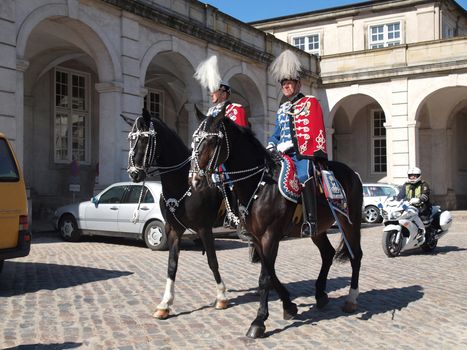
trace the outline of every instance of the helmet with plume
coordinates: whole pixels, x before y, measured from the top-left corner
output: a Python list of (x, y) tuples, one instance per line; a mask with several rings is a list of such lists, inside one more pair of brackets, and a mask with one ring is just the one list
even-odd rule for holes
[(199, 64), (193, 77), (198, 80), (203, 87), (209, 90), (210, 94), (218, 90), (222, 90), (230, 94), (231, 90), (229, 85), (221, 80), (220, 73), (219, 73), (217, 56), (213, 55), (204, 61)]
[(296, 54), (289, 50), (285, 50), (273, 61), (270, 67), (270, 72), (274, 79), (281, 83), (285, 80), (300, 80), (301, 64)]

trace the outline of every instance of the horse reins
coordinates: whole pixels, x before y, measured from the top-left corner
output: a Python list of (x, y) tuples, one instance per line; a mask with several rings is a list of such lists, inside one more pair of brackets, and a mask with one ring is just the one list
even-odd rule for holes
[[(231, 208), (224, 186), (226, 184), (230, 184), (247, 179), (261, 173), (261, 177), (246, 206), (242, 206), (240, 211), (243, 217), (243, 218), (248, 214), (248, 210), (253, 200), (257, 198), (257, 193), (265, 183), (263, 180), (267, 167), (266, 165), (260, 166), (259, 165), (252, 168), (234, 171), (214, 170), (215, 164), (221, 164), (227, 161), (230, 155), (230, 146), (227, 132), (223, 123), (220, 124), (223, 130), (219, 130), (218, 132), (209, 132), (205, 131), (206, 124), (206, 120), (204, 120), (193, 134), (193, 145), (192, 158), (195, 169), (190, 171), (190, 175), (196, 173), (202, 177), (212, 174), (214, 179), (214, 183), (220, 190), (224, 198), (226, 204), (227, 214), (229, 218), (238, 224), (239, 220), (236, 216)], [(209, 137), (216, 137), (218, 138), (213, 155), (209, 161), (206, 170), (201, 168), (198, 161), (200, 145)], [(227, 154), (223, 162), (218, 162), (222, 140), (225, 138)], [(232, 175), (244, 174), (246, 173), (250, 173), (242, 177), (235, 179), (224, 179)], [(221, 174), (227, 175), (221, 180)]]

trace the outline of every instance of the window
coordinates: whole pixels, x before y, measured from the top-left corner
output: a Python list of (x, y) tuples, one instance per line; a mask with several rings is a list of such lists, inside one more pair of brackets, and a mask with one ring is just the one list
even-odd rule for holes
[(54, 113), (54, 158), (56, 163), (69, 163), (75, 160), (86, 164), (90, 164), (90, 154), (89, 150), (90, 138), (89, 89), (89, 75), (60, 68), (55, 70), (55, 90)]
[(373, 110), (371, 119), (372, 141), (372, 149), (373, 171), (375, 173), (385, 173), (387, 170), (386, 147), (386, 130), (384, 124), (385, 120), (385, 116), (383, 110)]
[(117, 186), (111, 188), (107, 191), (103, 193), (99, 199), (99, 204), (110, 204), (121, 203), (121, 201), (126, 189), (125, 186)]
[(292, 45), (302, 50), (312, 54), (319, 55), (320, 53), (320, 38), (319, 34), (314, 34), (312, 35), (306, 36), (296, 37), (292, 39)]
[[(126, 203), (137, 203), (139, 202), (139, 198), (141, 194), (142, 186), (131, 186), (130, 188), (130, 192), (126, 201)], [(144, 186), (144, 191), (142, 195), (142, 198), (141, 203), (154, 203), (154, 199), (151, 193), (146, 186), (145, 188)]]
[(371, 49), (387, 47), (398, 45), (401, 43), (401, 26), (400, 22), (396, 22), (392, 23), (386, 24), (381, 25), (369, 26), (369, 48)]
[(15, 182), (19, 181), (19, 174), (18, 169), (16, 165), (15, 160), (7, 142), (3, 139), (0, 139), (0, 182)]
[(150, 89), (149, 89), (147, 95), (144, 100), (144, 104), (146, 108), (150, 113), (150, 114), (163, 120), (164, 120), (163, 115), (163, 92), (158, 90)]

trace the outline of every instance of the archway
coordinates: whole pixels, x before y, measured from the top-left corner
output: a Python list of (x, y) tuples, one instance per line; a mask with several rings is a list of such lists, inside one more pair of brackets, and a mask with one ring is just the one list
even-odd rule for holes
[(418, 108), (415, 116), (418, 124), (418, 143), (419, 165), (423, 172), (423, 177), (430, 183), (434, 200), (446, 207), (451, 208), (463, 209), (467, 208), (467, 155), (465, 151), (467, 147), (467, 140), (465, 136), (467, 129), (467, 86), (457, 86), (439, 89), (431, 93), (423, 99)]
[(364, 182), (375, 182), (384, 180), (387, 175), (388, 163), (386, 141), (386, 130), (384, 124), (386, 121), (386, 117), (380, 104), (373, 98), (364, 94), (354, 94), (343, 98), (334, 105), (330, 113), (331, 124), (334, 130), (332, 142), (333, 147), (332, 151), (333, 159), (345, 163), (360, 174)]

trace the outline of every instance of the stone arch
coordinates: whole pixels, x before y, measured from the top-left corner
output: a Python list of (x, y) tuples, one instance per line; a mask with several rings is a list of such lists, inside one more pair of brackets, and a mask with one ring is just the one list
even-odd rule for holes
[(416, 101), (417, 105), (413, 107), (413, 117), (416, 121), (417, 143), (417, 163), (422, 169), (425, 178), (431, 185), (433, 199), (442, 205), (451, 208), (467, 208), (467, 157), (465, 151), (467, 144), (465, 137), (465, 131), (467, 127), (467, 84), (463, 85), (453, 82), (448, 79), (443, 79), (443, 83), (425, 88)]
[[(332, 154), (334, 159), (345, 163), (358, 172), (364, 181), (369, 182), (374, 182), (379, 181), (387, 176), (387, 170), (384, 170), (376, 172), (373, 168), (373, 159), (378, 156), (373, 153), (373, 146), (371, 142), (372, 136), (370, 117), (373, 110), (380, 109), (385, 113), (384, 108), (373, 96), (379, 97), (375, 94), (370, 95), (359, 92), (358, 93), (348, 94), (340, 93), (340, 99), (336, 98), (331, 104), (330, 116), (327, 127), (332, 130), (332, 141), (328, 139), (328, 143), (332, 145)], [(386, 160), (386, 166), (389, 167), (386, 148), (386, 154), (382, 155)], [(386, 123), (388, 119), (386, 116)]]
[[(234, 66), (227, 70), (224, 76), (224, 80), (230, 82), (235, 95), (235, 93), (240, 94), (240, 99), (244, 99), (247, 103), (240, 101), (235, 101), (246, 105), (251, 118), (259, 118), (266, 115), (266, 97), (259, 88), (257, 82), (260, 81), (255, 72), (252, 71), (246, 64), (242, 63)], [(258, 101), (262, 101), (259, 104)]]
[(120, 63), (119, 56), (113, 47), (104, 30), (91, 18), (87, 15), (81, 12), (79, 18), (73, 18), (68, 16), (69, 12), (68, 6), (63, 4), (47, 4), (49, 5), (40, 7), (32, 11), (21, 24), (17, 34), (16, 50), (18, 58), (24, 58), (26, 53), (28, 41), (31, 34), (40, 23), (51, 18), (62, 17), (66, 19), (69, 26), (73, 29), (87, 32), (86, 38), (90, 47), (101, 48), (100, 55), (94, 55), (88, 50), (81, 48), (93, 58), (97, 66), (100, 81), (122, 81), (122, 69)]
[(162, 116), (166, 123), (175, 130), (188, 145), (192, 130), (196, 122), (193, 105), (202, 101), (202, 88), (196, 81), (193, 76), (194, 72), (194, 68), (189, 56), (184, 54), (183, 50), (172, 50), (174, 47), (172, 40), (165, 40), (157, 43), (148, 48), (144, 54), (140, 64), (141, 73), (140, 80), (141, 86), (147, 89), (155, 89), (161, 91), (164, 95), (164, 116)]

